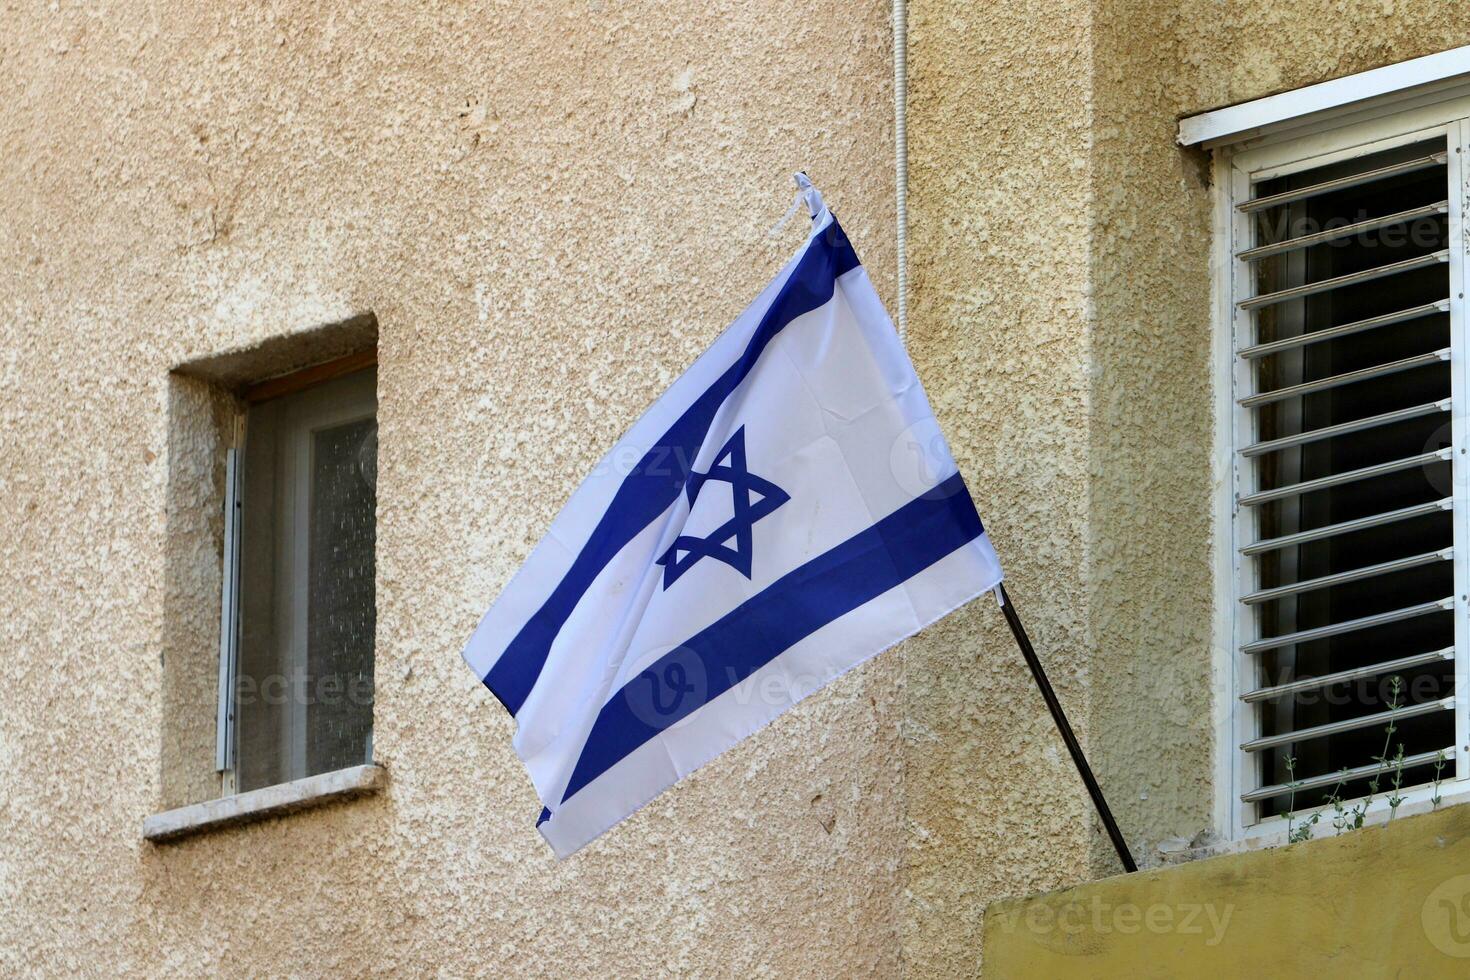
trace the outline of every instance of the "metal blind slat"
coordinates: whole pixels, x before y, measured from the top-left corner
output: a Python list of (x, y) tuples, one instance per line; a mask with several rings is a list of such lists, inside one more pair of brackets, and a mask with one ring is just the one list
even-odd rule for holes
[(1260, 491), (1240, 497), (1237, 502), (1243, 506), (1256, 506), (1270, 501), (1298, 495), (1439, 462), (1448, 461), (1451, 457), (1451, 448), (1439, 450), (1405, 458), (1272, 489)]
[(1239, 549), (1242, 555), (1252, 556), (1270, 551), (1328, 538), (1414, 518), (1452, 510), (1453, 498), (1442, 499), (1313, 529), (1259, 541)]
[(1245, 250), (1237, 253), (1236, 258), (1246, 261), (1253, 261), (1295, 250), (1336, 241), (1366, 232), (1408, 223), (1418, 219), (1448, 212), (1448, 201), (1441, 201), (1433, 204), (1359, 222)]
[(1443, 599), (1315, 628), (1261, 639), (1241, 646), (1241, 652), (1249, 654), (1301, 644), (1343, 634), (1437, 613), (1453, 611), (1453, 597)]
[(1242, 702), (1250, 703), (1271, 700), (1282, 696), (1317, 690), (1339, 683), (1385, 674), (1437, 662), (1453, 660), (1454, 648), (1450, 647), (1356, 668), (1251, 691), (1241, 697)]
[(1305, 741), (1340, 733), (1385, 724), (1390, 718), (1403, 719), (1416, 717), (1454, 708), (1454, 697), (1449, 697), (1436, 701), (1432, 701), (1308, 728), (1255, 739), (1241, 744), (1240, 749), (1249, 752), (1256, 752), (1282, 745)]
[(1451, 399), (1443, 399), (1438, 401), (1409, 407), (1381, 414), (1254, 444), (1239, 450), (1241, 455), (1248, 458), (1279, 450), (1412, 419), (1441, 412), (1449, 412), (1452, 404)]
[(1450, 261), (1448, 248), (1435, 252), (1341, 276), (1309, 283), (1239, 301), (1237, 305), (1244, 310), (1251, 310), (1333, 290), (1364, 283)]
[(1258, 393), (1238, 400), (1242, 407), (1252, 408), (1262, 405), (1326, 390), (1438, 363), (1449, 362), (1451, 350), (1446, 348), (1403, 359), (1290, 386)]
[[(1398, 767), (1399, 763), (1391, 761), (1386, 765), (1374, 763), (1308, 778), (1291, 783), (1267, 786), (1241, 795), (1240, 799), (1248, 803), (1335, 785), (1341, 782), (1348, 782), (1369, 777)], [(1451, 746), (1441, 750), (1419, 753), (1405, 757), (1401, 766), (1405, 770), (1431, 764), (1440, 759), (1447, 763), (1453, 762), (1456, 755), (1455, 748)]]
[(1330, 180), (1316, 184), (1246, 201), (1237, 205), (1237, 210), (1246, 213), (1253, 213), (1264, 209), (1366, 184), (1380, 180), (1433, 168), (1446, 164), (1447, 154), (1442, 151), (1424, 157)]
[(1241, 601), (1248, 605), (1254, 605), (1288, 596), (1414, 568), (1453, 558), (1453, 548), (1425, 553), (1281, 586), (1260, 590), (1242, 597)]
[(1237, 352), (1240, 357), (1254, 359), (1317, 343), (1339, 339), (1356, 333), (1405, 322), (1427, 316), (1448, 312), (1450, 302), (1446, 299), (1397, 312), (1369, 318), (1274, 341), (1245, 347)]

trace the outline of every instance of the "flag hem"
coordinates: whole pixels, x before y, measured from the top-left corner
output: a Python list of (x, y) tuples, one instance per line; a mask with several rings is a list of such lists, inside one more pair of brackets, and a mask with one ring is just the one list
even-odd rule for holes
[[(761, 731), (812, 695), (824, 689), (849, 672), (913, 637), (939, 620), (962, 608), (1003, 582), (1005, 577), (1003, 569), (997, 566), (997, 573), (989, 584), (972, 591), (954, 605), (938, 613), (891, 642), (860, 657), (822, 680), (771, 717), (761, 720), (759, 724), (742, 734), (732, 745), (721, 748), (674, 782), (679, 782), (702, 769), (737, 745)], [(599, 821), (596, 832), (562, 849), (552, 840), (549, 832), (555, 818), (554, 813), (538, 822), (537, 829), (559, 861), (566, 859), (640, 811), (655, 799), (673, 787), (672, 783), (660, 787), (635, 805), (606, 823)], [(982, 540), (988, 541), (988, 535), (983, 534), (961, 546), (960, 550)], [(900, 588), (907, 585), (907, 580), (893, 588)]]

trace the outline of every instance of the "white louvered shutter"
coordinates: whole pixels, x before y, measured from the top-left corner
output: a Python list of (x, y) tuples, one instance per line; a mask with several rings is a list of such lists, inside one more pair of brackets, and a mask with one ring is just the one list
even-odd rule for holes
[(1232, 202), (1230, 300), (1233, 323), (1233, 424), (1237, 803), (1244, 826), (1323, 804), (1334, 790), (1345, 800), (1364, 795), (1384, 748), (1392, 677), (1403, 683), (1388, 755), (1403, 745), (1405, 787), (1433, 780), (1435, 759), (1444, 758), (1443, 779), (1454, 778), (1458, 716), (1454, 702), (1457, 635), (1457, 528), (1463, 521), (1465, 466), (1453, 436), (1464, 398), (1462, 325), (1457, 321), (1460, 260), (1450, 234), (1459, 221), (1458, 123), (1422, 139), (1351, 155), (1343, 153), (1237, 180)]

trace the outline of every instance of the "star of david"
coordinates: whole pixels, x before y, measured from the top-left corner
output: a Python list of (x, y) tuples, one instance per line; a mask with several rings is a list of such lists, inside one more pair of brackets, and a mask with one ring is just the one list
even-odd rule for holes
[[(743, 425), (728, 440), (706, 473), (692, 472), (685, 486), (691, 509), (703, 488), (711, 481), (730, 485), (734, 516), (704, 537), (679, 535), (657, 563), (664, 567), (664, 590), (704, 557), (727, 563), (747, 578), (751, 577), (753, 550), (752, 526), (790, 500), (789, 494), (774, 484), (749, 472), (746, 461), (745, 435)], [(734, 546), (728, 544), (733, 538)]]

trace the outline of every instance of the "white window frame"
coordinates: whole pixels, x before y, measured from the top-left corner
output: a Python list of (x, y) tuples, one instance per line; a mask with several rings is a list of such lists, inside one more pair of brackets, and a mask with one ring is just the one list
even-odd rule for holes
[[(310, 513), (314, 436), (320, 430), (377, 417), (376, 391), (371, 406), (342, 401), (324, 388), (337, 378), (325, 378), (291, 394), (297, 399), (279, 425), (283, 434), (279, 477), (287, 503), (275, 527), (277, 563), (287, 565), (273, 570), (271, 587), (278, 590), (273, 607), (277, 620), (277, 635), (290, 636), (292, 678), (306, 663), (308, 604), (309, 537), (300, 526)], [(240, 597), (244, 455), (249, 405), (237, 414), (226, 456), (219, 665), (216, 713), (216, 769), (223, 797), (235, 796), (239, 791), (238, 712), (234, 693), (239, 674), (241, 633)], [(324, 773), (307, 773), (306, 705), (294, 699), (290, 711), (282, 720), (285, 729), (280, 746), (286, 778), (275, 785), (282, 786), (322, 777)], [(373, 730), (369, 728), (364, 765), (373, 766)], [(348, 375), (367, 369), (357, 365)]]
[(226, 450), (223, 547), (221, 584), (220, 629), (216, 724), (216, 771), (220, 778), (222, 795), (231, 796), (237, 792), (236, 743), (236, 707), (234, 695), (238, 665), (240, 630), (239, 595), (242, 455), (241, 450), (244, 417), (242, 413), (233, 421), (231, 443)]
[[(1252, 621), (1237, 597), (1250, 591), (1248, 563), (1238, 554), (1249, 528), (1236, 503), (1239, 467), (1235, 447), (1250, 441), (1250, 413), (1235, 403), (1236, 387), (1250, 384), (1249, 367), (1234, 351), (1251, 329), (1251, 314), (1237, 311), (1234, 300), (1250, 294), (1248, 263), (1237, 260), (1234, 253), (1250, 245), (1251, 221), (1234, 206), (1249, 197), (1253, 183), (1442, 135), (1446, 138), (1449, 193), (1452, 436), (1453, 444), (1453, 573), (1455, 585), (1455, 754), (1442, 776), (1440, 806), (1470, 801), (1470, 635), (1470, 492), (1470, 411), (1470, 377), (1464, 295), (1470, 252), (1465, 213), (1470, 209), (1470, 90), (1461, 85), (1409, 100), (1400, 92), (1370, 104), (1355, 100), (1337, 115), (1314, 109), (1314, 120), (1287, 119), (1250, 131), (1248, 140), (1217, 147), (1214, 157), (1214, 245), (1212, 259), (1215, 370), (1216, 610), (1214, 657), (1216, 776), (1215, 824), (1233, 840), (1254, 844), (1278, 843), (1285, 838), (1288, 824), (1285, 815), (1248, 822), (1251, 808), (1240, 800), (1251, 767), (1239, 745), (1256, 735), (1257, 712), (1238, 698), (1252, 684), (1240, 650)], [(1398, 815), (1431, 809), (1434, 789), (1428, 785), (1406, 791)], [(1368, 809), (1369, 823), (1390, 817), (1384, 793)]]

